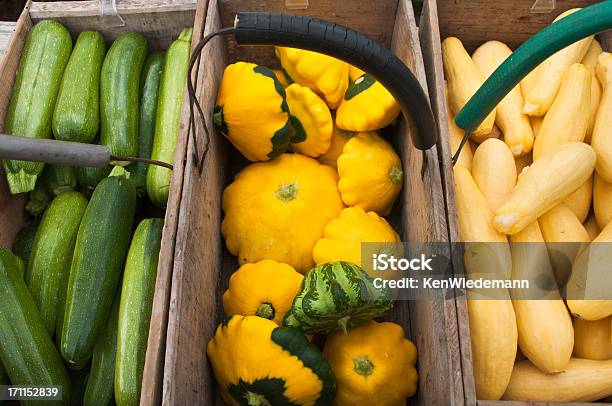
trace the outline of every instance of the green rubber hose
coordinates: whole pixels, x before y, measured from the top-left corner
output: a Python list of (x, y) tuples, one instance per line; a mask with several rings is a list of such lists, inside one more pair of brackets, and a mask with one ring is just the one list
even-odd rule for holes
[(473, 132), (503, 98), (531, 71), (551, 55), (571, 44), (589, 36), (605, 31), (612, 28), (612, 0), (608, 0), (597, 4), (587, 7), (557, 21), (539, 32), (514, 51), (512, 55), (501, 64), (479, 89), (457, 115), (455, 119), (456, 124), (468, 134)]

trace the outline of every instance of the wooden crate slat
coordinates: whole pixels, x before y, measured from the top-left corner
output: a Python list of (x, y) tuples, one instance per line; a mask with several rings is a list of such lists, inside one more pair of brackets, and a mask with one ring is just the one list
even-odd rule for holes
[[(179, 213), (179, 207), (182, 196), (187, 144), (190, 131), (189, 98), (186, 91), (183, 98), (182, 112), (174, 160), (174, 166), (171, 183), (172, 187), (167, 206), (177, 210), (166, 210), (156, 281), (156, 289), (154, 297), (149, 335), (147, 347), (147, 355), (144, 368), (142, 387), (148, 389), (142, 392), (140, 405), (154, 405), (161, 404), (163, 387), (163, 374), (165, 362), (165, 356), (171, 281), (174, 262), (174, 252), (177, 232)], [(205, 19), (205, 9), (201, 7), (196, 9), (193, 26), (192, 43), (192, 51), (202, 37)], [(196, 73), (199, 64), (193, 69)]]
[(16, 27), (17, 22), (6, 22), (2, 21), (4, 22), (0, 22), (0, 58), (2, 57), (4, 50), (7, 46), (11, 36)]
[[(444, 78), (441, 54), (441, 48), (440, 33), (438, 27), (437, 0), (424, 1), (420, 22), (420, 35), (425, 63), (432, 107), (436, 116), (440, 133), (440, 139), (438, 143), (442, 182), (444, 187), (448, 229), (450, 240), (454, 242), (459, 241), (459, 231), (456, 211), (451, 157), (453, 152), (450, 148), (446, 106), (444, 91)], [(469, 333), (469, 319), (467, 313), (467, 303), (463, 295), (455, 294), (455, 300), (457, 323), (458, 348), (455, 349), (461, 365), (462, 379), (466, 404), (474, 405), (476, 401), (474, 390), (474, 382), (471, 357), (471, 345)], [(456, 252), (451, 244), (452, 265), (456, 276), (463, 273), (463, 260), (460, 252)]]
[[(27, 34), (33, 25), (28, 13), (29, 7), (29, 2), (25, 7), (20, 17), (15, 25), (14, 32), (10, 37), (7, 47), (0, 58), (0, 93), (0, 132), (4, 127), (4, 123), (10, 100), (11, 92), (14, 82), (20, 58)], [(23, 209), (27, 199), (27, 194), (22, 194), (14, 196), (10, 194), (4, 171), (0, 166), (0, 246), (11, 247), (16, 234), (26, 221), (26, 216)]]
[(468, 51), (472, 51), (479, 45), (488, 40), (503, 40), (513, 49), (525, 41), (550, 22), (560, 13), (572, 8), (583, 7), (598, 2), (594, 0), (570, 0), (556, 1), (556, 9), (548, 13), (535, 13), (530, 11), (535, 0), (498, 0), (494, 1), (478, 0), (447, 0), (438, 2), (438, 12), (441, 23), (440, 30), (442, 38), (453, 35), (461, 38)]
[(30, 16), (34, 22), (46, 18), (53, 18), (65, 25), (73, 34), (86, 30), (99, 30), (109, 44), (121, 34), (131, 31), (136, 27), (147, 38), (150, 49), (166, 49), (173, 40), (177, 38), (182, 28), (192, 26), (196, 7), (196, 0), (122, 0), (117, 2), (117, 11), (121, 16), (126, 24), (122, 27), (106, 27), (100, 18), (99, 2), (95, 0), (87, 0), (85, 1), (31, 2)]

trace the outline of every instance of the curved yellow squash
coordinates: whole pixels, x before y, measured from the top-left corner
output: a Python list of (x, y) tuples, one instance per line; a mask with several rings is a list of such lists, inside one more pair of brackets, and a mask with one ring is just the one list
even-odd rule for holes
[(361, 247), (362, 243), (372, 242), (387, 243), (395, 243), (401, 241), (399, 236), (384, 218), (380, 217), (374, 211), (366, 212), (362, 209), (357, 207), (351, 207), (343, 210), (339, 217), (329, 222), (325, 227), (323, 237), (315, 245), (313, 249), (313, 257), (316, 264), (341, 261), (351, 262), (360, 266), (362, 265)]
[[(534, 141), (534, 137), (528, 116), (522, 112), (523, 102), (523, 97), (519, 86), (517, 85), (512, 89), (496, 107), (496, 112), (495, 121), (504, 135), (504, 141), (508, 146), (515, 157), (520, 157), (529, 153), (532, 149)], [(512, 50), (504, 43), (497, 41), (488, 41), (483, 44), (473, 53), (472, 58), (475, 64), (486, 77), (489, 77), (497, 68), (502, 63), (512, 54)]]
[(476, 184), (487, 200), (489, 207), (493, 210), (500, 206), (515, 186), (517, 178), (516, 166), (514, 158), (508, 145), (501, 140), (492, 138), (485, 141), (478, 146), (474, 154), (472, 165), (472, 174)]
[[(530, 280), (530, 290), (511, 290), (518, 331), (518, 344), (523, 354), (535, 365), (542, 370), (549, 373), (557, 373), (563, 371), (569, 362), (574, 346), (574, 334), (571, 318), (556, 286), (555, 276), (549, 258), (549, 254), (537, 221), (511, 237), (512, 249), (512, 278), (516, 280)], [(545, 280), (555, 288), (543, 289), (539, 293), (536, 287)], [(541, 299), (533, 298), (531, 294), (542, 295)]]
[(502, 242), (507, 243), (507, 238), (496, 230), (492, 224), (493, 215), (486, 199), (479, 189), (470, 173), (466, 168), (459, 166), (453, 167), (454, 175), (454, 182), (456, 194), (456, 201), (461, 237), (461, 241), (480, 242)]
[(573, 261), (580, 250), (590, 243), (591, 238), (585, 228), (569, 207), (565, 204), (561, 203), (541, 216), (538, 220), (541, 231), (548, 247), (550, 260), (554, 268), (556, 279), (558, 286), (564, 286), (570, 276)]
[(581, 222), (585, 221), (591, 209), (593, 194), (593, 188), (594, 180), (593, 182), (594, 173), (574, 192), (567, 197), (563, 201), (572, 211)]
[(338, 188), (346, 205), (359, 207), (366, 211), (373, 211), (381, 215), (387, 215), (390, 211), (403, 186), (403, 173), (401, 160), (388, 142), (375, 133), (361, 133), (351, 138), (345, 145), (342, 152), (337, 161), (337, 166), (339, 177)]
[(349, 72), (349, 65), (343, 61), (329, 56), (311, 51), (303, 50), (295, 48), (281, 47), (277, 46), (275, 49), (276, 55), (279, 59), (283, 68), (290, 78), (295, 82), (308, 87), (325, 99), (329, 107), (334, 109), (338, 107), (343, 97), (348, 86)]
[(470, 328), (474, 376), (476, 388), (476, 395), (479, 400), (499, 400), (505, 391), (510, 380), (514, 363), (516, 357), (518, 334), (514, 310), (510, 300), (497, 300), (467, 300)]
[(226, 66), (217, 97), (214, 115), (214, 124), (249, 161), (266, 161), (285, 152), (289, 144), (289, 116), (283, 88), (273, 72), (269, 69), (252, 63), (239, 62)]
[(509, 235), (516, 234), (563, 200), (580, 187), (592, 174), (595, 164), (595, 153), (589, 145), (579, 142), (569, 142), (555, 148), (534, 161), (527, 171), (520, 176), (515, 187), (505, 201), (494, 213), (493, 224), (498, 231)]
[[(561, 82), (563, 73), (568, 66), (580, 62), (588, 50), (594, 36), (591, 36), (574, 43), (549, 57), (536, 68), (533, 74), (528, 86), (522, 86), (524, 101), (523, 112), (531, 116), (544, 116), (550, 107), (559, 89)], [(556, 21), (580, 9), (571, 9), (559, 15), (555, 20)]]
[(287, 102), (291, 118), (292, 128), (291, 148), (295, 151), (308, 156), (317, 157), (327, 152), (331, 145), (331, 140), (333, 129), (333, 120), (329, 109), (324, 100), (307, 87), (295, 83), (290, 85), (285, 89)]
[(368, 405), (373, 404), (380, 406), (397, 406), (404, 405), (407, 398), (416, 394), (418, 375), (414, 365), (417, 358), (416, 348), (413, 343), (405, 339), (402, 327), (394, 323), (385, 322), (381, 323), (372, 321), (366, 324), (350, 330), (345, 334), (338, 330), (330, 334), (326, 341), (323, 353), (329, 362), (338, 382), (338, 393), (333, 403), (336, 406)]
[(612, 145), (612, 116), (609, 111), (612, 111), (612, 54), (604, 51), (598, 58), (597, 68), (596, 69), (599, 80), (603, 88), (603, 92), (599, 106), (592, 137), (591, 143), (597, 154), (597, 162), (596, 169), (598, 174), (608, 182), (612, 182), (612, 148), (609, 147)]
[(536, 160), (545, 153), (564, 143), (574, 141), (583, 141), (587, 130), (590, 117), (591, 91), (591, 83), (592, 75), (589, 69), (581, 64), (573, 64), (566, 69), (563, 75), (560, 87), (553, 102), (544, 118), (533, 147), (533, 159)]
[(598, 320), (612, 315), (612, 302), (611, 298), (612, 284), (609, 275), (610, 264), (612, 263), (612, 251), (611, 247), (612, 239), (612, 221), (601, 232), (591, 243), (590, 245), (578, 254), (573, 264), (572, 273), (566, 287), (567, 293), (567, 304), (572, 314), (576, 317), (587, 320)]
[[(473, 299), (471, 295), (467, 300), (470, 329), (475, 384), (478, 399), (487, 400), (497, 400), (501, 397), (509, 381), (516, 355), (518, 335), (514, 310), (507, 290), (500, 290), (497, 299), (491, 300)], [(491, 224), (492, 214), (484, 196), (482, 195), (468, 170), (460, 166), (454, 166), (454, 175), (457, 209), (462, 241), (473, 242), (466, 246), (465, 264), (468, 275), (477, 272), (481, 272), (479, 265), (488, 265), (488, 269), (495, 268), (505, 277), (510, 277), (511, 265), (510, 249), (505, 236), (497, 232)], [(493, 256), (482, 255), (484, 263), (470, 255), (479, 253), (479, 247), (493, 252)], [(499, 299), (507, 296), (506, 300)], [(468, 257), (474, 260), (467, 261)]]
[(237, 174), (233, 182), (224, 190), (222, 203), (225, 216), (221, 228), (228, 249), (232, 254), (237, 256), (240, 264), (255, 262), (265, 259), (271, 259), (291, 265), (303, 274), (315, 265), (312, 256), (312, 247), (322, 236), (325, 225), (331, 220), (337, 217), (344, 207), (337, 186), (338, 178), (333, 168), (320, 164), (317, 160), (298, 154), (284, 154), (268, 162), (251, 164)]
[(511, 381), (503, 398), (504, 400), (540, 402), (591, 402), (612, 395), (612, 360), (598, 361), (572, 358), (565, 371), (558, 374), (547, 374), (541, 371), (529, 361), (522, 361), (516, 364), (513, 371)]
[(603, 51), (599, 42), (594, 38), (589, 48), (581, 63), (590, 69), (592, 77), (591, 84), (591, 96), (589, 124), (585, 138), (585, 142), (590, 143), (598, 109), (601, 98), (602, 92), (601, 84), (600, 84), (595, 72), (598, 57)]
[[(442, 53), (445, 76), (447, 81), (448, 87), (449, 99), (453, 116), (456, 115), (484, 82), (486, 77), (478, 68), (475, 64), (459, 39), (455, 37), (448, 37), (442, 43)], [(472, 134), (472, 139), (477, 142), (481, 142), (490, 137), (492, 133), (495, 120), (495, 110), (493, 110)]]
[(267, 259), (253, 264), (244, 264), (235, 272), (231, 275), (228, 288), (223, 295), (223, 306), (226, 315), (259, 316), (273, 321), (281, 326), (284, 315), (290, 308), (294, 298), (298, 292), (303, 279), (302, 275), (289, 265)]
[(612, 347), (611, 316), (597, 321), (589, 321), (577, 319), (573, 319), (575, 338), (574, 352), (576, 357), (580, 358), (596, 360), (608, 360), (612, 359)]
[(593, 194), (593, 207), (596, 220), (599, 227), (601, 229), (605, 228), (612, 218), (612, 184), (606, 181), (596, 173), (594, 177)]

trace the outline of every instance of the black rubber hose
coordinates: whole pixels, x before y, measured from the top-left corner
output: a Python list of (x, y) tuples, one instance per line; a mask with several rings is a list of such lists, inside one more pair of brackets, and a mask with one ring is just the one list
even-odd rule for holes
[(375, 41), (362, 34), (340, 25), (300, 15), (258, 12), (240, 12), (236, 14), (235, 31), (236, 42), (240, 45), (275, 45), (291, 47), (319, 52), (345, 61), (371, 74), (387, 88), (396, 99), (408, 123), (414, 146), (421, 150), (427, 150), (436, 144), (438, 136), (437, 125), (427, 97), (419, 82), (405, 64), (388, 50)]

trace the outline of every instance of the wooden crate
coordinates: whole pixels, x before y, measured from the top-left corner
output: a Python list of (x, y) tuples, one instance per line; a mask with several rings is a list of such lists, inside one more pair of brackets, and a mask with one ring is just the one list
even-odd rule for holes
[[(201, 174), (196, 166), (201, 153), (190, 138), (189, 142), (175, 253), (164, 377), (163, 405), (221, 404), (214, 379), (206, 357), (205, 349), (223, 315), (221, 295), (227, 287), (229, 275), (238, 268), (237, 260), (228, 253), (220, 232), (220, 224), (222, 219), (221, 194), (237, 172), (247, 164), (221, 135), (213, 131)], [(311, 0), (307, 10), (287, 10), (283, 1), (227, 0), (199, 1), (198, 10), (207, 7), (205, 34), (231, 25), (236, 11), (263, 11), (300, 13), (340, 23), (375, 38), (391, 49), (416, 75), (425, 88), (426, 82), (412, 6), (409, 0), (355, 0), (338, 7), (333, 1)], [(461, 405), (464, 400), (459, 353), (455, 301), (451, 300), (398, 302), (390, 319), (403, 325), (409, 337), (418, 347), (419, 390), (417, 396), (408, 403), (422, 405)], [(436, 147), (424, 153), (413, 148), (404, 125), (400, 125), (393, 137), (394, 146), (402, 158), (405, 170), (405, 182), (401, 197), (395, 205), (391, 221), (405, 240), (425, 242), (448, 242), (448, 232)], [(247, 60), (270, 66), (277, 64), (271, 47), (237, 47), (231, 38), (216, 37), (204, 50), (198, 78), (198, 96), (206, 113), (212, 112), (219, 83), (225, 66), (232, 61)], [(198, 122), (196, 134), (198, 147), (203, 145), (204, 131)], [(211, 117), (207, 117), (208, 128), (212, 128)]]
[[(98, 1), (75, 1), (44, 3), (28, 2), (16, 25), (0, 63), (0, 129), (1, 132), (10, 98), (12, 88), (25, 39), (33, 24), (42, 19), (51, 18), (58, 20), (69, 29), (74, 38), (83, 29), (99, 30), (109, 44), (120, 32), (137, 31), (142, 33), (147, 37), (150, 49), (165, 48), (177, 37), (183, 27), (194, 26), (193, 41), (197, 42), (200, 38), (203, 27), (203, 16), (196, 13), (195, 4), (183, 2), (123, 0), (118, 11), (124, 15), (125, 26), (120, 29), (105, 27), (96, 15)], [(164, 225), (151, 322), (141, 400), (142, 404), (149, 405), (160, 399), (169, 299), (174, 247), (182, 187), (189, 118), (187, 104), (185, 102), (174, 162), (174, 170)], [(17, 232), (26, 220), (24, 208), (27, 197), (23, 195), (10, 196), (5, 177), (0, 168), (0, 245), (10, 247)]]
[(12, 34), (16, 26), (16, 22), (10, 22), (2, 21), (0, 24), (0, 58), (1, 58)]
[[(455, 36), (462, 40), (469, 53), (477, 47), (488, 40), (499, 40), (506, 43), (514, 49), (531, 36), (552, 22), (557, 15), (570, 8), (586, 6), (597, 2), (592, 0), (578, 0), (556, 1), (557, 7), (547, 12), (533, 12), (532, 7), (535, 0), (505, 0), (492, 2), (481, 0), (424, 0), (419, 29), (429, 88), (432, 107), (436, 115), (441, 136), (439, 144), (441, 173), (448, 216), (447, 220), (451, 242), (456, 243), (461, 241), (459, 234), (452, 169), (446, 106), (444, 94), (444, 77), (442, 59), (441, 40), (449, 36)], [(493, 406), (512, 406), (543, 405), (546, 403), (496, 401), (477, 401), (472, 366), (472, 355), (466, 297), (458, 297), (456, 301), (463, 382), (466, 405)], [(453, 252), (453, 265), (456, 274), (463, 273), (463, 260), (460, 254)], [(601, 38), (604, 49), (612, 49), (609, 35), (605, 35)]]

